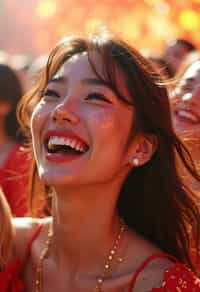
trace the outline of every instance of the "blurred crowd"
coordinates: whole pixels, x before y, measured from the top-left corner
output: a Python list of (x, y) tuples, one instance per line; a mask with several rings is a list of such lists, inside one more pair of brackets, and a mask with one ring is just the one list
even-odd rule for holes
[(0, 51), (0, 92), (1, 90), (0, 99), (0, 185), (11, 208), (12, 214), (17, 217), (25, 216), (27, 213), (27, 204), (29, 188), (29, 173), (31, 169), (31, 153), (26, 151), (26, 141), (18, 123), (17, 116), (17, 106), (21, 98), (32, 86), (36, 77), (44, 64), (45, 57), (42, 56), (33, 61), (33, 59), (25, 55), (8, 55), (5, 51)]
[[(31, 168), (31, 154), (26, 151), (26, 143), (17, 121), (16, 114), (16, 108), (21, 96), (33, 86), (47, 60), (47, 56), (40, 56), (36, 59), (26, 55), (10, 55), (3, 51), (0, 51), (0, 147), (0, 184), (9, 203), (14, 216), (25, 216), (27, 213), (27, 205), (29, 186), (29, 172)], [(147, 58), (161, 75), (164, 83), (168, 88), (171, 105), (172, 121), (178, 136), (185, 142), (192, 154), (197, 167), (200, 160), (200, 152), (199, 148), (200, 134), (200, 51), (190, 41), (183, 39), (175, 39), (169, 43), (160, 55), (151, 52), (147, 49), (141, 50), (142, 54)], [(196, 191), (199, 191), (199, 186), (190, 181)]]

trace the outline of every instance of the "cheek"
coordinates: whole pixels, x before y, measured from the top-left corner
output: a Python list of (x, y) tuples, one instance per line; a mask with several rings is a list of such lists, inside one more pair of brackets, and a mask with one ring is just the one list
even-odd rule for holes
[[(198, 106), (198, 111), (200, 107), (200, 90), (199, 85), (195, 85), (197, 86), (195, 92), (194, 97), (196, 101), (196, 103)], [(199, 79), (199, 83), (200, 85), (200, 81)]]
[[(90, 116), (90, 123), (94, 137), (101, 143), (102, 147), (104, 143), (107, 148), (109, 145), (112, 147), (111, 143), (119, 144), (121, 145), (127, 141), (132, 123), (133, 113), (132, 111), (115, 110), (111, 109), (105, 109), (95, 114), (90, 113), (89, 118)], [(107, 142), (110, 141), (110, 143)]]
[(89, 123), (93, 133), (100, 138), (100, 134), (102, 135), (102, 139), (104, 135), (109, 135), (117, 128), (119, 123), (118, 118), (118, 117), (114, 111), (110, 109), (102, 109), (96, 112), (90, 112), (88, 115), (89, 119), (88, 120)]

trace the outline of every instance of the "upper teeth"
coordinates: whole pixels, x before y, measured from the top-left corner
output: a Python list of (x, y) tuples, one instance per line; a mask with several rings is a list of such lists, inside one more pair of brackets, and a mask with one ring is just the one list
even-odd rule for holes
[(198, 118), (194, 115), (193, 114), (183, 110), (180, 110), (179, 109), (178, 114), (180, 117), (184, 117), (191, 120), (195, 122), (198, 122)]
[(51, 149), (56, 145), (61, 145), (68, 146), (78, 151), (84, 152), (85, 150), (81, 142), (76, 140), (77, 139), (71, 138), (61, 137), (55, 136), (51, 136), (49, 139), (48, 144), (48, 148)]

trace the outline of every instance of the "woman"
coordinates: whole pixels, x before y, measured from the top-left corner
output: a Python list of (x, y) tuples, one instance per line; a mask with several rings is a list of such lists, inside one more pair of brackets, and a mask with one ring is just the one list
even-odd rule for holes
[(199, 131), (200, 116), (198, 110), (200, 104), (199, 100), (200, 94), (200, 89), (199, 85), (200, 79), (200, 52), (198, 56), (196, 53), (196, 59), (189, 64), (187, 66), (181, 74), (179, 73), (178, 83), (172, 95), (175, 102), (174, 112), (175, 112), (174, 120), (178, 133), (184, 134), (185, 133), (191, 134), (193, 132)]
[[(200, 291), (199, 281), (185, 265), (179, 264), (177, 260), (186, 263), (193, 268), (188, 250), (192, 231), (198, 240), (199, 228), (198, 222), (199, 214), (195, 199), (188, 188), (183, 183), (176, 170), (175, 155), (179, 155), (184, 166), (199, 181), (199, 177), (190, 159), (189, 154), (173, 132), (166, 89), (160, 86), (160, 77), (143, 57), (125, 43), (105, 35), (88, 38), (68, 38), (59, 44), (50, 55), (47, 65), (36, 88), (23, 99), (19, 111), (19, 117), (24, 128), (31, 137), (37, 167), (33, 171), (32, 195), (30, 200), (32, 214), (37, 214), (42, 202), (53, 216), (43, 219), (15, 219), (14, 224), (15, 230), (13, 255), (15, 259), (1, 272), (0, 285), (4, 291), (25, 291), (46, 291), (138, 291), (164, 291), (164, 289), (179, 290), (187, 286), (188, 291)], [(29, 115), (28, 109), (30, 102), (34, 111)]]
[[(199, 111), (200, 103), (200, 89), (199, 85), (200, 79), (200, 53), (191, 54), (185, 61), (183, 66), (178, 73), (177, 78), (178, 82), (172, 94), (173, 123), (178, 136), (184, 141), (190, 151), (197, 168), (199, 171), (200, 163), (200, 142), (200, 109)], [(200, 189), (199, 181), (194, 180), (193, 177), (183, 172), (185, 176), (185, 180), (191, 187), (199, 193)], [(197, 262), (198, 270), (200, 270), (200, 261)]]
[(163, 56), (168, 64), (169, 68), (170, 66), (170, 70), (173, 74), (173, 76), (175, 76), (183, 62), (184, 62), (184, 58), (187, 58), (188, 54), (195, 51), (196, 50), (196, 46), (192, 43), (186, 39), (176, 39), (174, 40), (169, 42), (164, 52)]
[(27, 173), (30, 163), (30, 159), (22, 147), (22, 137), (19, 132), (19, 126), (16, 117), (16, 107), (23, 93), (19, 79), (11, 67), (5, 64), (0, 64), (0, 184), (11, 208), (12, 214), (15, 216), (24, 216), (27, 211), (28, 178)]

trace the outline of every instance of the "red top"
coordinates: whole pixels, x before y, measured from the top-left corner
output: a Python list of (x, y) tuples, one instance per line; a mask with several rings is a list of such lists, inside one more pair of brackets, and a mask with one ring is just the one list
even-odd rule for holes
[(3, 292), (25, 292), (25, 286), (21, 278), (24, 269), (30, 255), (32, 243), (36, 238), (40, 232), (41, 228), (42, 228), (42, 224), (36, 228), (36, 229), (27, 247), (23, 261), (20, 262), (19, 258), (17, 257), (11, 261), (9, 265), (1, 272), (0, 273), (0, 291)]
[(175, 262), (173, 266), (164, 272), (163, 278), (162, 287), (158, 288), (152, 288), (149, 292), (200, 292), (200, 279), (184, 264), (178, 262), (176, 258), (168, 254), (162, 253), (156, 253), (149, 257), (138, 267), (133, 276), (131, 280), (130, 286), (128, 292), (132, 292), (132, 290), (134, 287), (137, 279), (141, 271), (143, 271), (150, 262), (159, 258), (167, 258)]
[[(184, 264), (179, 263), (173, 256), (163, 253), (157, 253), (147, 258), (138, 268), (135, 272), (131, 280), (130, 285), (128, 292), (131, 292), (141, 271), (152, 261), (158, 258), (165, 257), (175, 262), (173, 266), (169, 269), (164, 272), (163, 279), (162, 287), (158, 288), (152, 288), (149, 292), (200, 292), (200, 281), (194, 273)], [(38, 235), (43, 225), (39, 225), (36, 229), (34, 234), (29, 243), (25, 255), (24, 259), (21, 263), (17, 256), (0, 274), (0, 292), (25, 292), (25, 287), (21, 277), (26, 264), (30, 255), (32, 243)]]
[(28, 178), (31, 159), (27, 152), (24, 151), (22, 146), (17, 145), (13, 147), (8, 156), (2, 167), (0, 169), (0, 184), (3, 190), (5, 196), (11, 208), (12, 214), (17, 217), (25, 216), (27, 210), (27, 206), (28, 184)]

